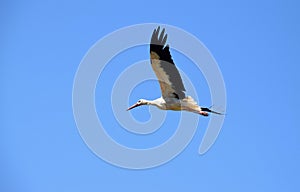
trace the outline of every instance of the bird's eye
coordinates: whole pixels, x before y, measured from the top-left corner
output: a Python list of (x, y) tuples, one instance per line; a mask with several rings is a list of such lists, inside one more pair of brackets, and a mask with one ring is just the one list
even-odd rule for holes
[(139, 100), (138, 99), (138, 103), (141, 103), (143, 101)]

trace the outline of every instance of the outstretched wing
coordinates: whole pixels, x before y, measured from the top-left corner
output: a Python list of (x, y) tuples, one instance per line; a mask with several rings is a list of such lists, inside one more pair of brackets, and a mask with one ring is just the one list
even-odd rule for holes
[(150, 48), (150, 52), (151, 64), (154, 71), (158, 79), (160, 86), (163, 98), (174, 98), (181, 99), (185, 98), (185, 92), (184, 94), (185, 89), (180, 75), (172, 59), (169, 49), (169, 45), (165, 45), (167, 40), (167, 34), (165, 34), (165, 28), (160, 32), (160, 26), (154, 30), (151, 39)]

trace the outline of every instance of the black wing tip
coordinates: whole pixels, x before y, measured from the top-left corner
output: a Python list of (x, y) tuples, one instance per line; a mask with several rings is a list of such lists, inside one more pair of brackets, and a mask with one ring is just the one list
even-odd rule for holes
[(159, 26), (155, 29), (154, 29), (152, 34), (151, 41), (151, 45), (154, 46), (161, 46), (159, 47), (163, 48), (167, 40), (168, 35), (164, 32), (166, 31), (165, 28), (162, 28), (162, 31), (160, 32), (161, 27)]
[(158, 27), (154, 29), (153, 33), (157, 33), (155, 32), (159, 33), (160, 29), (160, 26), (158, 26)]

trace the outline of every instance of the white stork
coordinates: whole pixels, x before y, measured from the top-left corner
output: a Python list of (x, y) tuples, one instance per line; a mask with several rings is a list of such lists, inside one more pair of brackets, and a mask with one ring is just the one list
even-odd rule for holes
[(163, 110), (173, 110), (177, 111), (182, 110), (193, 112), (204, 116), (208, 116), (208, 112), (218, 114), (223, 114), (218, 112), (213, 111), (208, 108), (198, 106), (197, 104), (191, 96), (186, 97), (184, 92), (185, 90), (181, 77), (173, 61), (170, 53), (168, 44), (165, 46), (167, 39), (167, 35), (164, 28), (160, 34), (160, 27), (156, 28), (158, 29), (154, 29), (151, 39), (150, 48), (150, 53), (151, 65), (158, 79), (162, 93), (162, 97), (159, 98), (152, 101), (144, 99), (138, 99), (137, 103), (128, 108), (127, 111), (139, 106), (146, 105), (153, 105)]

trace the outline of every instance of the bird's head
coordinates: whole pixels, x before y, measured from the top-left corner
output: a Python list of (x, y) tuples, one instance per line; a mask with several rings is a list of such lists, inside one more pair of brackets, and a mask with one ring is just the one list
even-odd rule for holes
[(136, 103), (127, 109), (127, 111), (139, 106), (146, 105), (148, 105), (148, 101), (143, 99), (139, 99)]

